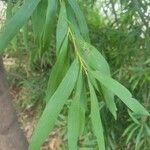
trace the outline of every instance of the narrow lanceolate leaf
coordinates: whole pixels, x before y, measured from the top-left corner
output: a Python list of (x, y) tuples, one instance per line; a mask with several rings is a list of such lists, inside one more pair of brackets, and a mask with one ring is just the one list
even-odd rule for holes
[(80, 121), (79, 132), (80, 137), (83, 133), (85, 128), (85, 116), (86, 108), (85, 110), (86, 105), (86, 101), (87, 99), (86, 95), (87, 95), (86, 91), (85, 84), (84, 84), (82, 89), (80, 101), (80, 119), (79, 123)]
[(74, 12), (70, 5), (67, 3), (66, 5), (67, 13), (67, 17), (69, 26), (73, 32), (76, 38), (82, 38), (79, 27), (77, 23), (76, 18), (74, 14)]
[(32, 14), (36, 7), (40, 1), (41, 0), (26, 0), (25, 2), (15, 14), (6, 24), (4, 29), (3, 30), (0, 34), (0, 52), (2, 52), (7, 46), (7, 45), (17, 33), (20, 29), (26, 22)]
[(116, 111), (117, 113), (117, 109), (114, 99), (114, 94), (110, 91), (112, 90), (110, 90), (103, 85), (101, 84), (102, 91), (104, 98), (106, 102), (106, 106), (107, 106), (110, 112), (111, 112), (115, 119), (117, 119), (117, 114)]
[[(82, 40), (78, 40), (77, 42), (78, 42), (80, 49), (81, 47), (81, 52), (84, 59), (88, 66), (89, 66), (93, 69), (99, 71), (104, 74), (110, 77), (111, 77), (109, 66), (107, 62), (100, 52), (94, 47), (90, 44), (87, 43)], [(114, 101), (114, 94), (108, 89), (103, 85), (101, 83), (101, 87), (104, 98), (106, 102), (106, 105), (115, 118), (115, 120), (117, 116), (116, 112), (117, 110), (116, 105)]]
[(93, 71), (92, 73), (99, 82), (103, 84), (103, 85), (109, 89), (115, 94), (124, 102), (127, 107), (131, 109), (134, 113), (144, 115), (150, 115), (147, 111), (136, 99), (132, 98), (132, 96), (130, 92), (122, 85), (115, 80), (103, 74), (98, 71)]
[(58, 116), (66, 101), (72, 92), (76, 83), (76, 82), (78, 75), (79, 69), (79, 65), (77, 61), (75, 60), (68, 71), (66, 75), (60, 84), (56, 91), (50, 99), (39, 121), (32, 138), (29, 146), (29, 150), (39, 150), (41, 145), (42, 145), (49, 133), (53, 128)]
[(54, 30), (55, 24), (54, 26), (56, 19), (57, 5), (57, 1), (59, 0), (48, 0), (48, 4), (46, 16), (46, 20), (44, 29), (43, 42), (43, 48), (42, 48), (44, 51), (48, 49), (50, 42), (50, 40), (52, 36), (51, 36)]
[(95, 136), (96, 136), (99, 149), (100, 150), (105, 150), (105, 143), (104, 139), (103, 128), (101, 119), (100, 114), (100, 109), (98, 103), (97, 97), (93, 87), (91, 83), (90, 82), (91, 81), (88, 81), (89, 83), (90, 92), (91, 102), (91, 119), (94, 132)]
[(89, 42), (90, 41), (89, 37), (89, 33), (85, 18), (76, 0), (68, 0), (68, 2), (72, 8), (76, 16), (76, 18), (78, 22), (80, 30), (81, 33), (84, 39)]
[(77, 39), (77, 42), (81, 50), (81, 52), (83, 56), (83, 57), (87, 63), (92, 69), (101, 71), (102, 73), (107, 75), (110, 76), (110, 71), (109, 66), (105, 58), (104, 57), (95, 47), (81, 39)]
[(61, 7), (58, 20), (56, 34), (56, 53), (58, 57), (59, 51), (64, 40), (68, 30), (68, 26), (67, 19), (66, 9), (64, 1), (61, 2)]
[(60, 50), (60, 53), (54, 66), (53, 67), (49, 78), (48, 85), (46, 93), (46, 97), (45, 99), (48, 103), (49, 98), (53, 95), (58, 86), (63, 78), (68, 68), (69, 62), (68, 58), (67, 57), (67, 53), (68, 53), (67, 49), (68, 43), (68, 37), (66, 36), (62, 46)]
[(83, 91), (82, 92), (83, 88), (83, 84), (82, 71), (80, 71), (80, 72), (77, 83), (75, 94), (75, 96), (69, 109), (68, 116), (68, 144), (69, 150), (78, 150), (78, 140), (80, 133), (81, 120), (83, 115), (82, 116), (81, 101), (81, 95)]

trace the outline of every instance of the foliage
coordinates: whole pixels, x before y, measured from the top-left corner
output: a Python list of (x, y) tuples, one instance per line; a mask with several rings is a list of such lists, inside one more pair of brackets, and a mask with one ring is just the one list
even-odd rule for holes
[[(142, 147), (149, 148), (149, 134), (150, 130), (149, 125), (149, 93), (149, 83), (150, 78), (148, 53), (149, 55), (149, 28), (147, 16), (148, 5), (146, 0), (141, 2), (137, 0), (131, 1), (112, 1), (102, 2), (102, 10), (108, 5), (108, 11), (112, 12), (113, 16), (108, 16), (108, 12), (104, 10), (105, 18), (102, 14), (99, 16), (94, 1), (81, 1), (83, 12), (75, 0), (49, 0), (45, 1), (35, 0), (20, 1), (16, 11), (12, 12), (12, 17), (9, 17), (0, 36), (0, 51), (3, 52), (13, 38), (12, 45), (16, 45), (15, 41), (20, 36), (25, 50), (29, 58), (29, 64), (32, 69), (43, 70), (44, 73), (48, 70), (49, 78), (45, 93), (44, 102), (46, 106), (40, 118), (30, 143), (29, 150), (35, 150), (39, 149), (52, 129), (55, 125), (60, 113), (66, 117), (67, 133), (67, 149), (74, 150), (80, 148), (84, 149), (92, 146), (95, 149), (118, 149), (122, 149), (121, 143), (115, 144), (123, 132), (123, 137), (126, 137), (126, 147), (138, 149)], [(118, 80), (127, 86), (141, 103), (143, 103), (147, 110), (138, 102), (124, 86), (119, 83), (114, 78)], [(32, 78), (29, 86), (40, 80), (38, 77), (37, 81)], [(123, 124), (128, 118), (128, 113), (130, 117), (129, 123)], [(119, 10), (115, 10), (116, 4), (121, 5)], [(100, 19), (94, 20), (90, 16), (101, 17)], [(67, 115), (62, 112), (65, 108), (67, 104)], [(13, 9), (15, 7), (9, 7), (8, 12)], [(17, 34), (21, 28), (21, 36)], [(32, 99), (38, 99), (38, 94)], [(110, 69), (113, 73), (113, 78), (111, 76)], [(83, 14), (84, 11), (86, 15), (86, 19)], [(85, 20), (88, 19), (88, 26)], [(144, 93), (141, 89), (147, 90)], [(134, 148), (132, 143), (136, 143)], [(107, 60), (110, 64), (110, 68), (107, 62)], [(147, 28), (143, 31), (143, 27)], [(101, 49), (98, 52), (97, 48)], [(124, 106), (121, 101), (125, 104)]]

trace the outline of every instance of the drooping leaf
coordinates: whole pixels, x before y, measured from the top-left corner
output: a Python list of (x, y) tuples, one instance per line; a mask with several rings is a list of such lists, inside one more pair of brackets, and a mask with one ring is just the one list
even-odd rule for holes
[(68, 2), (74, 11), (74, 12), (76, 16), (76, 18), (78, 22), (81, 34), (85, 40), (89, 42), (90, 41), (89, 37), (89, 33), (85, 18), (76, 0), (68, 0)]
[(83, 88), (81, 93), (80, 104), (80, 122), (79, 131), (79, 135), (82, 135), (84, 131), (85, 127), (85, 118), (86, 120), (85, 116), (86, 108), (85, 110), (86, 105), (85, 107), (86, 103), (86, 97), (87, 99), (86, 95), (87, 93), (86, 92), (85, 85), (84, 83)]
[(0, 34), (0, 52), (4, 51), (4, 50), (9, 43), (15, 35), (19, 32), (20, 28), (24, 25), (32, 14), (35, 9), (40, 1), (41, 0), (26, 0), (25, 2), (19, 9), (15, 14), (6, 24), (3, 30)]
[(68, 29), (67, 16), (66, 11), (66, 7), (64, 1), (62, 1), (61, 4), (61, 6), (58, 20), (56, 34), (56, 54), (58, 57), (59, 51), (64, 40), (66, 35), (67, 35)]
[(66, 75), (60, 84), (56, 91), (50, 99), (44, 110), (42, 115), (39, 121), (35, 130), (29, 146), (29, 150), (39, 150), (44, 141), (49, 134), (49, 133), (52, 129), (53, 128), (58, 116), (66, 101), (70, 95), (75, 86), (78, 75), (79, 70), (79, 66), (77, 61), (75, 60), (68, 71)]
[(132, 98), (132, 96), (130, 92), (122, 85), (115, 80), (105, 75), (98, 71), (92, 71), (92, 73), (99, 82), (103, 84), (103, 85), (109, 89), (123, 101), (127, 107), (131, 109), (135, 114), (148, 115), (150, 115), (148, 112), (136, 99)]
[(96, 137), (99, 149), (105, 150), (105, 145), (104, 136), (102, 122), (100, 115), (100, 109), (98, 103), (97, 97), (93, 87), (91, 83), (89, 82), (91, 81), (88, 81), (90, 90), (91, 106), (91, 119), (94, 133)]
[(77, 24), (74, 12), (70, 5), (67, 3), (66, 3), (67, 17), (69, 26), (72, 32), (74, 33), (75, 37), (80, 38), (82, 38), (78, 24)]
[(82, 126), (82, 121), (83, 123), (82, 119), (84, 119), (83, 115), (86, 115), (81, 113), (85, 113), (82, 110), (81, 100), (82, 96), (81, 98), (83, 87), (83, 82), (82, 71), (80, 71), (80, 72), (77, 83), (74, 99), (72, 101), (71, 105), (69, 109), (68, 116), (68, 146), (69, 150), (78, 150), (78, 139), (80, 135), (80, 131), (81, 127), (79, 126)]
[(69, 63), (68, 60), (67, 56), (68, 52), (68, 38), (66, 35), (65, 40), (61, 48), (60, 53), (55, 64), (52, 69), (51, 72), (48, 83), (47, 91), (46, 92), (46, 96), (45, 100), (48, 101), (49, 99), (54, 93), (60, 83), (64, 76), (68, 68)]
[[(80, 48), (81, 48), (81, 52), (84, 59), (88, 66), (95, 70), (99, 71), (108, 76), (111, 77), (110, 72), (109, 66), (107, 62), (103, 56), (101, 54), (96, 48), (80, 39), (81, 40), (77, 40), (78, 43)], [(115, 119), (117, 118), (117, 114), (116, 113), (117, 109), (114, 101), (114, 94), (108, 89), (103, 85), (101, 83), (101, 87), (104, 98), (106, 102), (106, 105), (115, 118)], [(94, 80), (93, 78), (93, 82), (95, 82)], [(96, 86), (96, 83), (95, 84)]]
[(117, 109), (114, 99), (114, 95), (109, 89), (102, 85), (101, 86), (103, 95), (106, 102), (106, 105), (116, 120), (117, 118), (117, 112), (116, 114)]
[(81, 50), (81, 54), (89, 66), (95, 70), (101, 71), (104, 74), (110, 76), (110, 71), (109, 66), (105, 58), (104, 57), (95, 47), (81, 39), (77, 39), (76, 42), (77, 40), (78, 46), (79, 46)]
[(99, 87), (97, 82), (95, 78), (93, 76), (89, 76), (91, 82), (94, 87), (95, 87), (97, 91), (99, 91)]

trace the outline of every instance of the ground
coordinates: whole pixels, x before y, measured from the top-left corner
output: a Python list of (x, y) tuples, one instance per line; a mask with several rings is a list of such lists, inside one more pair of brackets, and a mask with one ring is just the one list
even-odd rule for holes
[[(21, 128), (22, 128), (29, 142), (30, 142), (30, 140), (37, 122), (37, 117), (36, 117), (38, 109), (39, 108), (30, 107), (30, 106), (26, 108), (21, 108), (19, 104), (19, 99), (20, 101), (19, 94), (23, 89), (22, 88), (17, 86), (13, 83), (11, 84), (10, 85), (10, 92), (14, 106), (15, 106), (16, 110), (19, 119), (20, 125), (21, 123)], [(60, 146), (62, 143), (62, 141), (59, 135), (59, 131), (58, 129), (54, 129), (54, 131), (50, 134), (48, 138), (41, 149), (42, 150), (58, 150)], [(4, 58), (4, 64), (7, 72), (7, 76), (9, 77), (9, 73), (11, 73), (10, 71), (12, 68), (17, 66), (15, 58), (8, 57), (7, 54)], [(11, 83), (11, 81), (8, 82)]]

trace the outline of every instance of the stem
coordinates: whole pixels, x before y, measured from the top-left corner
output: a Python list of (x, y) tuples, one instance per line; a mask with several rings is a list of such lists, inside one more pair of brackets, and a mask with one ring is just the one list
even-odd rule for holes
[(80, 62), (81, 66), (84, 70), (87, 75), (87, 69), (84, 61), (80, 55), (76, 42), (75, 37), (72, 32), (70, 28), (68, 28), (68, 32), (70, 33), (73, 43), (75, 51), (76, 54)]

